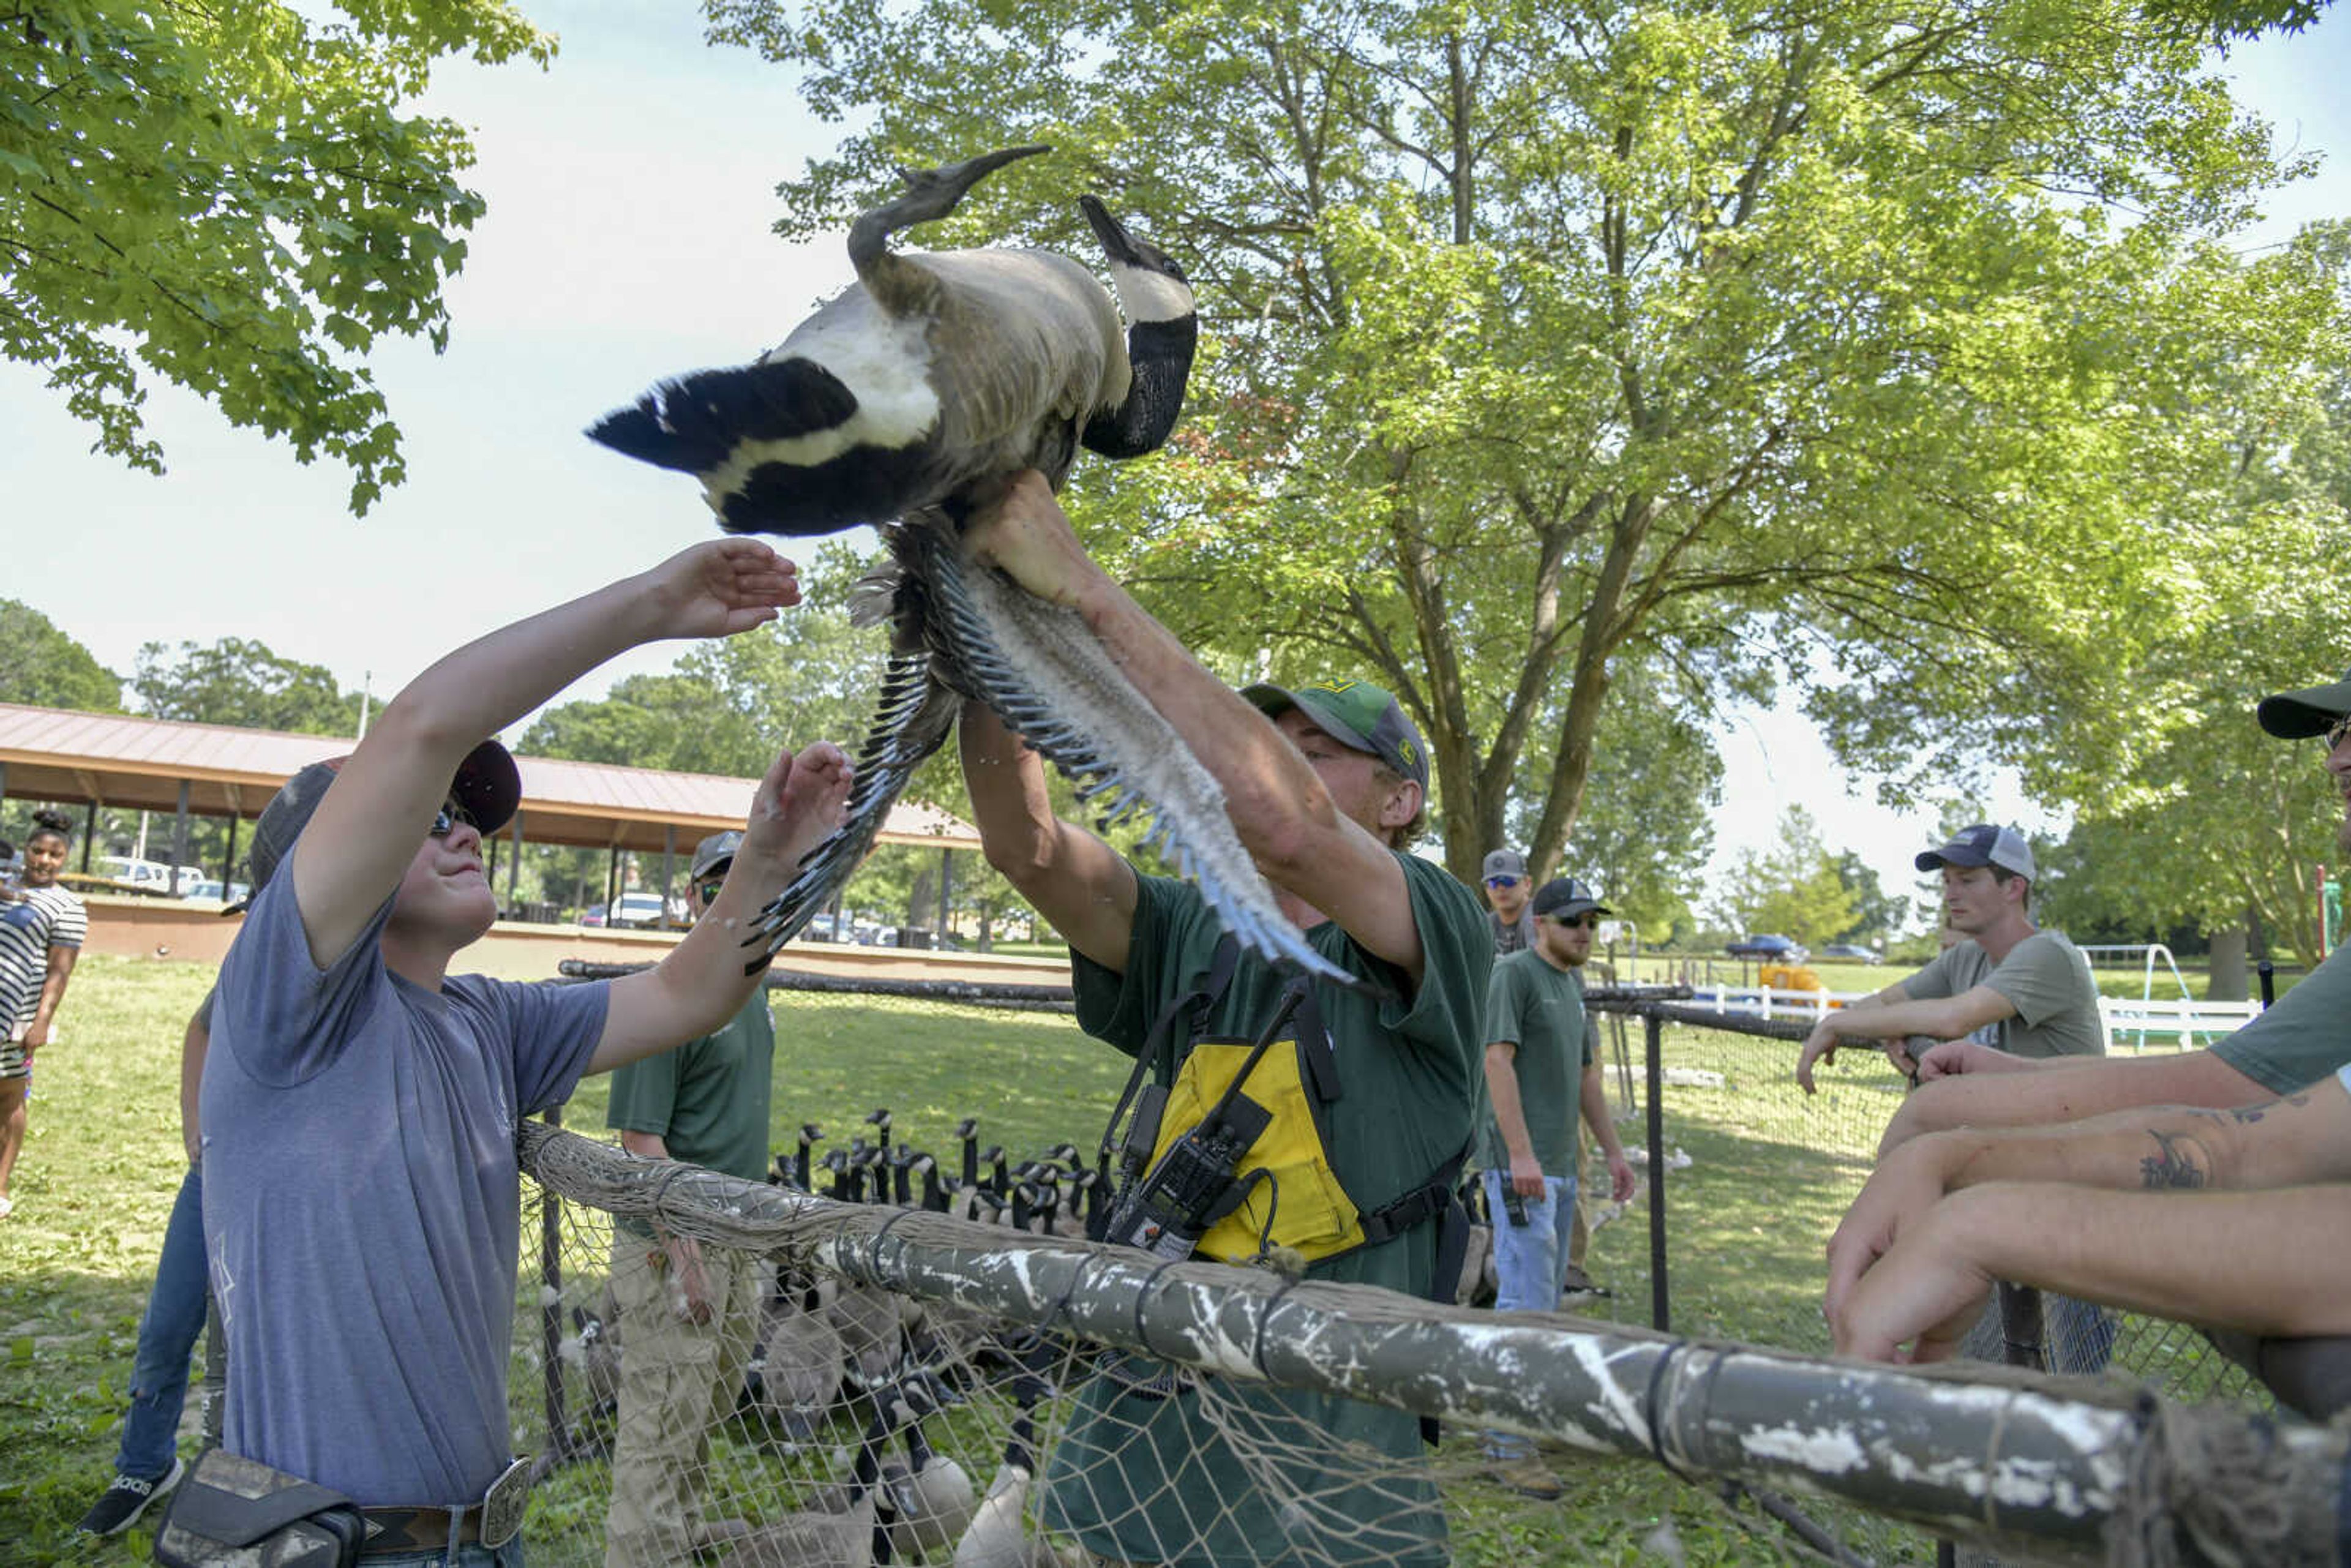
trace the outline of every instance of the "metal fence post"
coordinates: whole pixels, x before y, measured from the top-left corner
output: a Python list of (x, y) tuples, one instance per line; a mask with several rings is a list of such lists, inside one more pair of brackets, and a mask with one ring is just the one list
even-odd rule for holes
[(1661, 1332), (1670, 1331), (1666, 1197), (1667, 1163), (1662, 1124), (1662, 1019), (1653, 1011), (1645, 1016), (1646, 1106), (1646, 1134), (1650, 1183), (1649, 1202), (1649, 1229), (1652, 1285), (1652, 1326)]

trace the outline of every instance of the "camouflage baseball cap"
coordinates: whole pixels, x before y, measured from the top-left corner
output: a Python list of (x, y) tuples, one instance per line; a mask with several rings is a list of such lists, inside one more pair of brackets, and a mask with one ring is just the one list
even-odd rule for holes
[(1240, 694), (1270, 718), (1296, 706), (1322, 729), (1347, 747), (1376, 757), (1396, 773), (1428, 789), (1428, 759), (1421, 736), (1391, 692), (1368, 681), (1328, 678), (1292, 690), (1268, 684), (1251, 685)]

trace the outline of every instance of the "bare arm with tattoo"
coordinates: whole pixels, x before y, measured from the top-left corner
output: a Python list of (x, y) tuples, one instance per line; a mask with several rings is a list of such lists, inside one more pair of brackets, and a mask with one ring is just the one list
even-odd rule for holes
[(2063, 1125), (1980, 1131), (1966, 1128), (1914, 1138), (1886, 1155), (1830, 1241), (1827, 1305), (1833, 1315), (1860, 1279), (1948, 1194), (1990, 1182), (2044, 1182), (2116, 1190), (2260, 1189), (2351, 1180), (2351, 1092), (2331, 1077), (2283, 1099), (2228, 1110), (2186, 1107), (2128, 1110)]

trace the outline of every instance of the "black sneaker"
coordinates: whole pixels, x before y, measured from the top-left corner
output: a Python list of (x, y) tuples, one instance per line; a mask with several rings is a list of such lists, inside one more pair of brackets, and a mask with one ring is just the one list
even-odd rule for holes
[(174, 1488), (184, 1476), (184, 1466), (176, 1457), (170, 1470), (161, 1478), (140, 1479), (118, 1473), (105, 1492), (77, 1527), (77, 1532), (100, 1536), (113, 1536), (131, 1526), (154, 1500)]

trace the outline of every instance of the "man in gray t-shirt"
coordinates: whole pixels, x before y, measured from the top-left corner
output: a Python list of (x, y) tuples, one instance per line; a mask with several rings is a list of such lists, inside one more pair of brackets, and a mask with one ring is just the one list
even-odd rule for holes
[(2029, 901), (2035, 869), (2029, 844), (2011, 828), (1978, 823), (1917, 858), (1918, 870), (1940, 872), (1948, 923), (1965, 937), (1916, 974), (1861, 1001), (1827, 1013), (1804, 1042), (1796, 1071), (1798, 1083), (1810, 1094), (1814, 1061), (1832, 1059), (1839, 1044), (1856, 1038), (1880, 1043), (1900, 1071), (1916, 1072), (1907, 1041), (1920, 1035), (1937, 1040), (1960, 1040), (1989, 1025), (1996, 1029), (2001, 1048), (2019, 1056), (2104, 1055), (2105, 1041), (2095, 984), (2084, 956), (2060, 933), (2037, 931), (2030, 918)]
[(497, 908), (480, 858), (483, 832), (512, 819), (522, 794), (517, 765), (491, 736), (612, 655), (652, 640), (731, 634), (765, 622), (799, 597), (793, 569), (762, 543), (736, 538), (694, 548), (653, 570), (484, 637), (433, 664), (387, 706), (350, 757), (305, 767), (273, 799), (254, 829), (252, 913), (221, 967), (201, 1094), (204, 1228), (214, 1290), (235, 1371), (226, 1399), (226, 1448), (342, 1493), (367, 1511), (371, 1553), (413, 1549), (469, 1568), (517, 1560), (485, 1496), (514, 1479), (505, 1381), (516, 1283), (519, 1200), (515, 1134), (518, 1121), (569, 1094), (576, 1081), (717, 1030), (756, 987), (735, 935), (839, 819), (851, 775), (845, 758), (826, 744), (783, 755), (757, 789), (741, 849), (709, 920), (649, 970), (602, 985), (529, 987), (448, 973), (453, 959), (490, 928)]

